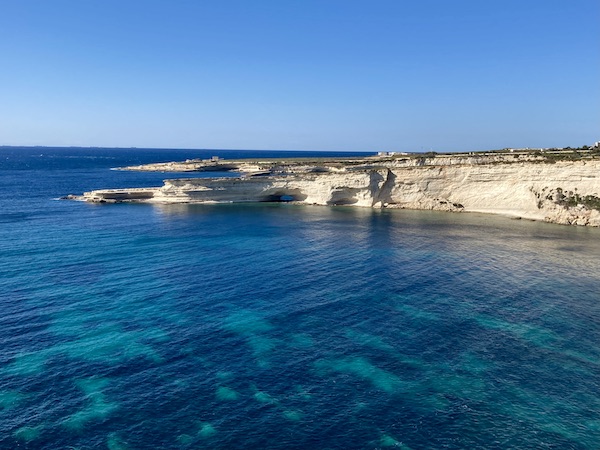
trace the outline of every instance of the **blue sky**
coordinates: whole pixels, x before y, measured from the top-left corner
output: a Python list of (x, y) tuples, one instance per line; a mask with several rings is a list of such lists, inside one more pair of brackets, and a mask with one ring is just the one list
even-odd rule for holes
[(140, 1), (122, 0), (0, 0), (0, 145), (48, 145), (201, 148), (339, 150), (451, 151), (520, 147), (576, 146), (600, 141), (600, 1), (596, 0), (272, 0)]

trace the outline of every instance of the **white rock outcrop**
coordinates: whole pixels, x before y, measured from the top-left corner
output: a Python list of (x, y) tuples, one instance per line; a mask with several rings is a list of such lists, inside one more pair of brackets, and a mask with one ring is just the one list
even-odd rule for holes
[(500, 214), (564, 224), (600, 226), (600, 213), (597, 208), (600, 200), (600, 160), (562, 161), (551, 163), (530, 160), (510, 162), (502, 161), (472, 162), (443, 160), (440, 165), (431, 160), (422, 164), (391, 162), (383, 165), (332, 170), (295, 173), (279, 176), (263, 176), (240, 178), (194, 178), (166, 180), (161, 188), (93, 191), (84, 194), (83, 200), (101, 202), (135, 201), (140, 202), (178, 203), (289, 201), (321, 205), (337, 205), (482, 212)]

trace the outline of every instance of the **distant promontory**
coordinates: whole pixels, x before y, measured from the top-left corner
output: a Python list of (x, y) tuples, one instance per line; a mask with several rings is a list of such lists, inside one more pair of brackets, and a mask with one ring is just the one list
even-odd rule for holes
[(166, 179), (163, 186), (154, 188), (95, 190), (73, 198), (93, 202), (200, 203), (247, 202), (292, 202), (315, 205), (337, 205), (382, 208), (398, 208), (492, 213), (562, 224), (600, 226), (600, 145), (575, 149), (505, 149), (500, 151), (440, 154), (381, 153), (377, 156), (356, 158), (307, 158), (222, 160), (216, 157), (209, 160), (191, 160), (121, 168), (122, 170), (157, 171), (165, 172), (230, 171), (239, 173), (239, 177)]

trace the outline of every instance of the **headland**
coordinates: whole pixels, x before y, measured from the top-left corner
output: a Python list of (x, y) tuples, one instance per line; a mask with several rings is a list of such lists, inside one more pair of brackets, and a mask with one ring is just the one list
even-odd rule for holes
[(92, 202), (201, 203), (272, 202), (293, 202), (301, 204), (382, 208), (396, 208), (489, 213), (569, 225), (600, 226), (600, 145), (589, 148), (571, 149), (518, 150), (510, 149), (490, 152), (402, 154), (384, 153), (371, 157), (349, 158), (305, 158), (224, 160), (217, 158), (152, 164), (119, 168), (125, 170), (170, 172), (229, 171), (239, 173), (239, 177), (221, 178), (184, 178), (164, 180), (163, 186), (151, 188), (109, 189), (86, 192), (82, 195), (72, 195), (67, 198)]

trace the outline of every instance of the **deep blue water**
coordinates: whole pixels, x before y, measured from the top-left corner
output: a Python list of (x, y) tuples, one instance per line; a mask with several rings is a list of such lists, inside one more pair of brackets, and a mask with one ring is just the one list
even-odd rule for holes
[(165, 174), (110, 171), (110, 167), (208, 156), (241, 157), (240, 152), (122, 149), (4, 149), (0, 153), (0, 448), (151, 449), (368, 449), (381, 448), (426, 449), (505, 448), (596, 449), (600, 447), (600, 231), (480, 215), (276, 204), (218, 205), (100, 205), (54, 200), (62, 195), (98, 188), (160, 185)]

